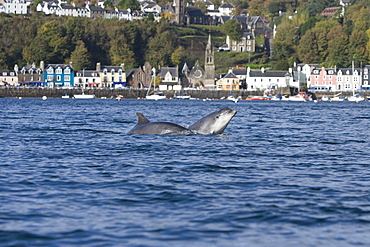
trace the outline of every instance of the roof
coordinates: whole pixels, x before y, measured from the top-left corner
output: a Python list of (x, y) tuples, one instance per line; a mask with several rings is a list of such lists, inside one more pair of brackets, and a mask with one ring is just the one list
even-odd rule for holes
[(238, 77), (233, 73), (233, 72), (229, 72), (222, 78), (233, 78), (234, 79)]
[(228, 3), (224, 3), (218, 8), (234, 8), (234, 6), (232, 4)]
[(321, 16), (327, 16), (325, 17), (333, 16), (336, 12), (342, 8), (343, 7), (328, 7), (330, 8), (326, 8), (321, 12)]
[(54, 68), (60, 67), (64, 69), (68, 67), (71, 68), (72, 68), (70, 64), (47, 64), (45, 68), (51, 67)]
[(111, 70), (120, 71), (118, 70), (123, 70), (123, 68), (119, 66), (102, 66), (101, 69), (102, 70), (106, 69), (110, 71)]
[(246, 75), (247, 70), (245, 69), (233, 69), (232, 72), (236, 75)]
[(79, 73), (83, 74), (84, 77), (100, 77), (99, 72), (95, 70), (81, 70), (83, 71), (79, 70), (81, 71), (76, 72)]
[(178, 77), (178, 69), (175, 67), (161, 67), (159, 75), (161, 77), (165, 77), (165, 76), (168, 72), (175, 77)]
[(285, 71), (266, 71), (262, 72), (261, 70), (251, 70), (250, 73), (250, 77), (285, 77), (285, 75), (289, 72)]
[(184, 13), (186, 13), (190, 16), (204, 16), (204, 15), (199, 8), (195, 7), (185, 7), (184, 9)]

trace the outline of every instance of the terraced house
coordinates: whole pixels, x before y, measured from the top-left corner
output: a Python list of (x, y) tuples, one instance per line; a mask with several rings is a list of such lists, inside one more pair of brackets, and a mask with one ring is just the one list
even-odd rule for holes
[(47, 86), (51, 88), (66, 87), (74, 87), (74, 72), (72, 66), (72, 64), (47, 64), (45, 67), (43, 60), (40, 64), (41, 71), (42, 69), (43, 71), (43, 76), (44, 82)]

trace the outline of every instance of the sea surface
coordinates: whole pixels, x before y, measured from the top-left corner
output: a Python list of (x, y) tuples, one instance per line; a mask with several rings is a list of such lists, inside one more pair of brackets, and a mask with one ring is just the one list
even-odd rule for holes
[[(89, 100), (61, 99), (1, 98), (0, 103), (0, 246), (172, 246), (210, 246), (214, 247), (243, 246), (327, 246), (370, 246), (370, 102), (312, 102), (240, 101), (236, 104), (230, 101), (169, 100), (157, 101), (126, 99), (119, 101), (112, 99), (97, 99)], [(137, 122), (136, 112), (140, 112), (153, 121), (167, 121), (188, 126), (208, 114), (227, 106), (238, 111), (222, 135), (126, 135)]]

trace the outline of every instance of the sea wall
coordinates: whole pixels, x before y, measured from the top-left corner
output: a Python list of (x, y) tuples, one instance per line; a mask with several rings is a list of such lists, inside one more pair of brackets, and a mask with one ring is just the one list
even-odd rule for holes
[[(51, 98), (60, 98), (64, 95), (68, 95), (71, 97), (76, 94), (82, 94), (82, 89), (61, 89), (39, 88), (0, 88), (0, 97), (12, 97), (19, 98), (17, 97), (30, 98), (40, 98), (44, 96)], [(224, 97), (228, 97), (232, 93), (236, 97), (241, 96), (243, 99), (249, 96), (263, 96), (263, 91), (231, 90), (183, 90), (181, 91), (163, 91), (167, 98), (171, 98), (176, 94), (185, 93), (195, 98), (206, 99), (206, 98), (217, 99)], [(106, 97), (107, 98), (114, 98), (118, 95), (121, 95), (126, 98), (143, 98), (147, 95), (147, 90), (135, 89), (85, 89), (85, 94), (94, 94), (98, 98)], [(325, 95), (332, 97), (339, 92), (316, 92), (317, 99)], [(287, 88), (274, 93), (286, 94), (290, 94), (289, 88)], [(341, 96), (346, 97), (351, 96), (353, 92), (341, 92)], [(370, 96), (370, 92), (362, 92), (361, 94), (365, 96)]]

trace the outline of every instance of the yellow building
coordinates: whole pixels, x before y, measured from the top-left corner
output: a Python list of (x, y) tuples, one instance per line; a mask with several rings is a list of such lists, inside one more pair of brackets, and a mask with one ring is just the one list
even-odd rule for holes
[(127, 87), (126, 77), (126, 73), (124, 69), (124, 63), (119, 66), (103, 66), (102, 67), (100, 63), (97, 63), (96, 70), (99, 72), (100, 76), (101, 83), (101, 87), (105, 87), (112, 88), (112, 87), (117, 88)]
[(231, 71), (229, 71), (224, 77), (220, 79), (216, 82), (217, 88), (217, 89), (222, 90), (239, 90), (240, 88), (240, 79)]

